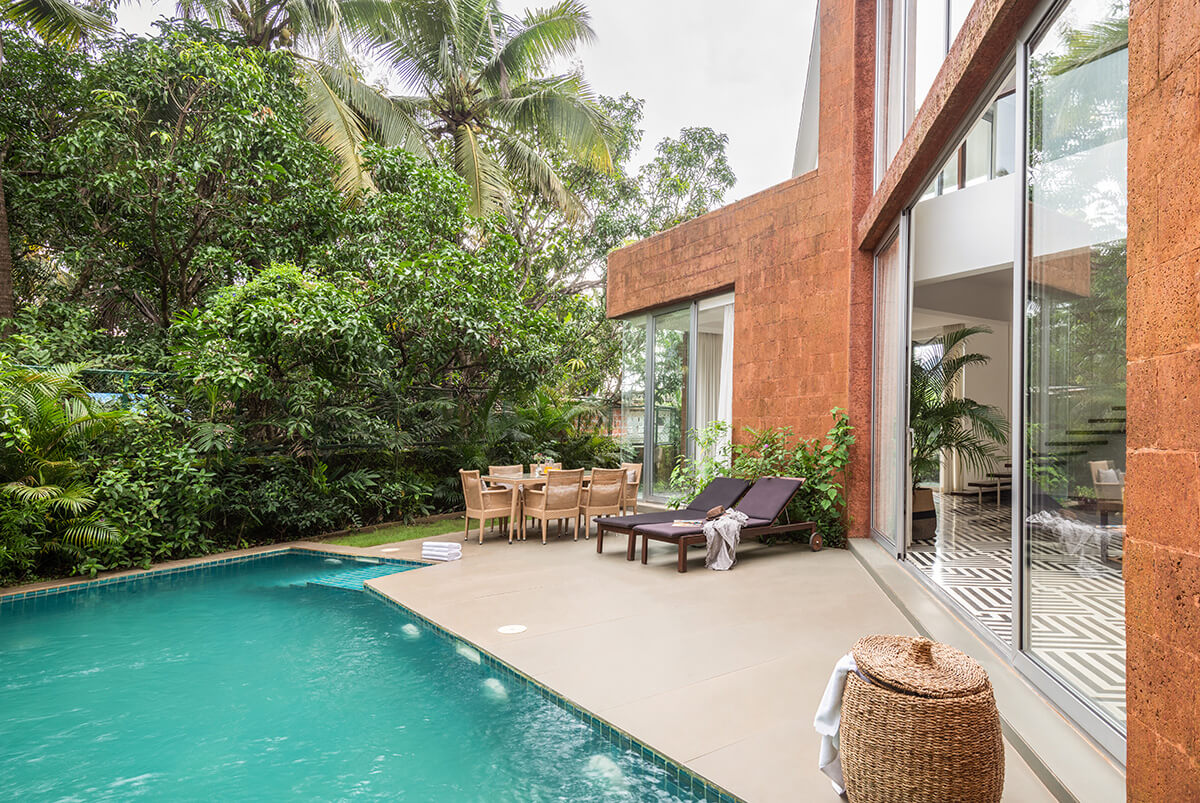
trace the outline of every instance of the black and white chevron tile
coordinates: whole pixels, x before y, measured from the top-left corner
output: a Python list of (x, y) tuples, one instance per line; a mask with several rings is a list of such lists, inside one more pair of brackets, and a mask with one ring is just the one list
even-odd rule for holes
[[(1065, 544), (1047, 532), (1030, 535), (1031, 652), (1049, 668), (1069, 682), (1122, 726), (1125, 721), (1125, 664), (1124, 585), (1119, 565), (1101, 561), (1098, 543)], [(912, 544), (907, 558), (1001, 641), (1012, 643), (1012, 579), (1011, 510), (1009, 506), (979, 505), (974, 497), (938, 495), (939, 529), (935, 541)], [(1119, 545), (1112, 545), (1110, 556), (1120, 556)]]

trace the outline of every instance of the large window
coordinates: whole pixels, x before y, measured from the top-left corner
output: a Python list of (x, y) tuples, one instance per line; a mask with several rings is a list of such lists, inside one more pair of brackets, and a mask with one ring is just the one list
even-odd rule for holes
[(1026, 281), (1026, 358), (1025, 519), (1030, 653), (1120, 727), (1125, 723), (1125, 647), (1122, 562), (1126, 413), (1126, 107), (1128, 74), (1127, 7), (1117, 3), (1076, 0), (1028, 51), (1027, 188), (1029, 230)]
[(653, 316), (654, 349), (653, 376), (653, 437), (650, 447), (652, 470), (650, 487), (654, 496), (669, 495), (671, 474), (681, 458), (685, 456), (685, 436), (689, 428), (689, 354), (691, 323), (691, 308), (687, 308)]
[(971, 6), (970, 0), (879, 0), (877, 7), (878, 22), (877, 91), (876, 183), (880, 179), (897, 150), (917, 110), (922, 104)]
[[(883, 535), (909, 500), (919, 513), (918, 496), (933, 497), (935, 530), (912, 520), (913, 540), (896, 543), (897, 553), (971, 624), (1114, 755), (1121, 755), (1125, 720), (1125, 653), (1123, 568), (1126, 413), (1126, 252), (1128, 37), (1126, 0), (1069, 0), (1029, 24), (1015, 48), (1013, 72), (997, 79), (979, 114), (943, 164), (930, 173), (928, 189), (900, 221), (901, 237), (877, 255), (871, 529)], [(896, 435), (895, 342), (889, 335), (902, 315), (909, 318), (910, 375), (949, 359), (967, 361), (958, 376), (938, 383), (935, 399), (926, 380), (905, 387), (914, 444), (925, 436), (913, 410), (936, 403), (981, 405), (1004, 427), (993, 432), (987, 460), (969, 460), (946, 445), (910, 461), (903, 437)], [(892, 265), (907, 265), (911, 288), (898, 289)], [(907, 467), (911, 462), (912, 488), (896, 479)], [(899, 472), (886, 449), (902, 450)]]
[(906, 274), (898, 235), (877, 254), (875, 269), (875, 295), (872, 440), (872, 489), (871, 530), (895, 546), (903, 540), (904, 524), (900, 514), (905, 509), (903, 495), (907, 485), (907, 470), (897, 454), (903, 454), (906, 430), (902, 421), (904, 406), (903, 392), (907, 382), (905, 340), (907, 336), (906, 312), (908, 288)]
[[(728, 438), (732, 420), (733, 352), (733, 294), (726, 294), (655, 313), (625, 319), (622, 330), (623, 341), (621, 433), (626, 459), (644, 464), (642, 492), (651, 499), (665, 500), (671, 496), (671, 475), (681, 459), (697, 456), (698, 442), (706, 443), (712, 457), (720, 453)], [(720, 421), (722, 437), (697, 439), (697, 430), (713, 428)]]

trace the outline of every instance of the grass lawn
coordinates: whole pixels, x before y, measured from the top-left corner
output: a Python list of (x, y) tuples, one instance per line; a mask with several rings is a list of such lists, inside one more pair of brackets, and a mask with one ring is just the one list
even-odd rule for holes
[(370, 547), (384, 544), (452, 533), (462, 537), (463, 518), (451, 518), (430, 523), (413, 525), (398, 525), (379, 529), (364, 533), (353, 534), (332, 539), (326, 543), (358, 547)]

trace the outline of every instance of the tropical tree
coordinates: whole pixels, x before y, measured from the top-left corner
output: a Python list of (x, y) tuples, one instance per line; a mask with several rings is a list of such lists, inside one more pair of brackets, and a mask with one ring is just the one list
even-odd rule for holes
[[(192, 308), (219, 285), (241, 282), (273, 261), (303, 261), (309, 247), (331, 238), (342, 213), (340, 197), (329, 184), (336, 168), (325, 149), (307, 138), (300, 108), (303, 94), (294, 81), (289, 56), (242, 46), (226, 34), (193, 22), (175, 22), (153, 38), (128, 38), (106, 49), (102, 58), (83, 66), (72, 86), (82, 110), (64, 124), (47, 127), (44, 138), (17, 137), (9, 160), (13, 231), (23, 240), (20, 272), (42, 265), (55, 292), (102, 307), (114, 330), (147, 327), (158, 336), (166, 332), (176, 312)], [(0, 95), (0, 130), (20, 127), (23, 119), (11, 116)]]
[(639, 178), (644, 198), (646, 228), (654, 232), (666, 230), (719, 206), (737, 180), (726, 158), (727, 135), (706, 127), (684, 127), (677, 139), (665, 138), (657, 145), (655, 158), (642, 169)]
[(554, 65), (594, 38), (588, 12), (578, 0), (563, 0), (546, 9), (530, 11), (519, 19), (501, 13), (496, 0), (408, 0), (397, 11), (394, 32), (381, 50), (410, 94), (390, 99), (395, 109), (403, 110), (412, 125), (426, 124), (439, 150), (469, 186), (471, 212), (479, 216), (508, 206), (515, 184), (528, 187), (562, 211), (577, 212), (580, 205), (542, 149), (546, 143), (562, 143), (575, 158), (600, 170), (610, 170), (609, 121), (579, 71), (549, 74)]
[[(0, 14), (0, 18), (18, 28), (31, 30), (46, 42), (72, 49), (88, 34), (110, 30), (109, 21), (102, 16), (63, 0), (6, 0)], [(13, 258), (10, 240), (3, 176), (0, 170), (0, 320), (12, 318), (15, 311), (13, 284)], [(29, 89), (21, 77), (13, 82), (7, 74), (3, 40), (0, 36), (0, 78), (14, 87), (15, 94), (20, 96), (23, 89)], [(0, 166), (7, 159), (11, 138), (5, 135), (0, 141)], [(0, 328), (1, 335), (7, 328)], [(26, 91), (25, 97), (33, 94)], [(25, 99), (18, 97), (18, 103)]]
[(1008, 424), (999, 408), (958, 396), (956, 390), (966, 366), (986, 364), (990, 359), (986, 354), (965, 351), (965, 343), (971, 336), (992, 332), (986, 326), (971, 326), (954, 330), (934, 337), (915, 348), (911, 369), (910, 425), (913, 431), (912, 474), (914, 483), (937, 477), (943, 452), (955, 454), (970, 468), (979, 471), (988, 471), (997, 444), (1007, 444)]

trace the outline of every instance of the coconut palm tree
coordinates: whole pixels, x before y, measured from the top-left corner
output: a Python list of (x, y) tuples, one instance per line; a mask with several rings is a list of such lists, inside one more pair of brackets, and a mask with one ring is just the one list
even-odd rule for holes
[(397, 11), (393, 33), (380, 51), (390, 62), (400, 80), (411, 94), (390, 99), (416, 123), (426, 123), (438, 147), (469, 187), (472, 213), (480, 215), (502, 208), (516, 185), (537, 193), (569, 214), (579, 207), (548, 160), (539, 152), (539, 142), (561, 141), (573, 157), (602, 170), (612, 169), (608, 142), (610, 126), (585, 79), (576, 71), (551, 75), (553, 67), (595, 37), (587, 10), (578, 0), (562, 0), (549, 8), (529, 12), (519, 19), (501, 13), (496, 0), (408, 0)]
[(385, 31), (395, 29), (395, 14), (408, 0), (178, 0), (179, 13), (186, 18), (202, 18), (216, 27), (240, 32), (249, 46), (267, 49), (286, 49), (294, 55), (299, 79), (306, 91), (309, 134), (333, 152), (341, 167), (337, 186), (346, 193), (373, 189), (371, 177), (359, 155), (364, 140), (372, 138), (391, 148), (397, 146), (426, 156), (425, 131), (408, 110), (399, 108), (382, 90), (365, 82), (357, 60), (371, 57)]

